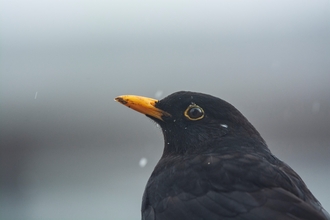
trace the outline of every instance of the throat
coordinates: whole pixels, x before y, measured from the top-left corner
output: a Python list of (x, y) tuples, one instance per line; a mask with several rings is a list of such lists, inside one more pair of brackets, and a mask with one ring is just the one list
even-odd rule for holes
[(178, 137), (170, 137), (172, 138), (166, 137), (164, 135), (164, 147), (163, 156), (166, 155), (181, 155), (185, 154), (185, 153), (189, 147), (189, 145), (184, 139), (184, 138), (179, 139)]
[(164, 132), (164, 147), (163, 154), (162, 158), (169, 156), (176, 156), (190, 154), (202, 154), (217, 153), (222, 154), (234, 151), (234, 152), (240, 149), (242, 152), (249, 151), (269, 151), (267, 145), (264, 141), (259, 135), (245, 136), (234, 136), (229, 134), (219, 135), (202, 135), (198, 134), (193, 136), (189, 135), (176, 135), (179, 133), (172, 133)]

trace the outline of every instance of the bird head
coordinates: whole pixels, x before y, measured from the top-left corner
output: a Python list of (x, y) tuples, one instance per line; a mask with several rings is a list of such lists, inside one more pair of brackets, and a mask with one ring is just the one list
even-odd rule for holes
[(216, 150), (221, 150), (221, 142), (225, 140), (241, 138), (245, 138), (259, 139), (263, 142), (258, 132), (236, 108), (227, 102), (223, 100), (213, 96), (205, 94), (193, 92), (180, 91), (172, 94), (161, 100), (131, 95), (118, 96), (115, 100), (139, 112), (144, 114), (159, 124), (163, 131), (165, 144), (164, 153), (169, 154), (183, 154), (189, 152), (203, 153), (212, 152)]

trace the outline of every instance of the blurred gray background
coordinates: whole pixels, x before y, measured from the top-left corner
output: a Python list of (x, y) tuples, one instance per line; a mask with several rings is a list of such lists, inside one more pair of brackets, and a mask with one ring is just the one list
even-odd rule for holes
[(144, 187), (149, 176), (162, 153), (163, 141), (160, 129), (149, 119), (113, 101), (114, 97), (125, 94), (136, 94), (160, 99), (178, 90), (199, 91), (223, 98), (235, 106), (255, 125), (267, 142), (272, 152), (298, 172), (326, 209), (330, 211), (330, 35), (330, 1), (283, 1), (129, 1), (13, 0), (1, 2), (0, 11), (0, 107), (0, 219), (50, 220), (97, 219), (140, 220), (140, 208)]

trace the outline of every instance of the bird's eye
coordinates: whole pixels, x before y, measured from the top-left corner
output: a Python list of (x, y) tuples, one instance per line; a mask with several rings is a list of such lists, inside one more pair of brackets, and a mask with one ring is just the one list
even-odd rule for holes
[(195, 104), (190, 104), (192, 105), (189, 105), (187, 109), (186, 109), (184, 113), (185, 117), (189, 119), (190, 120), (199, 120), (203, 118), (204, 116), (204, 110), (202, 108)]

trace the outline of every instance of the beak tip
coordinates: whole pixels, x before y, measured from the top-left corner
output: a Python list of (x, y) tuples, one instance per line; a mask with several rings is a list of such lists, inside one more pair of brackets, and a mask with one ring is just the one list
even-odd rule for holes
[(119, 96), (114, 99), (114, 100), (124, 105), (128, 104), (127, 103), (126, 99), (125, 101), (123, 97)]

